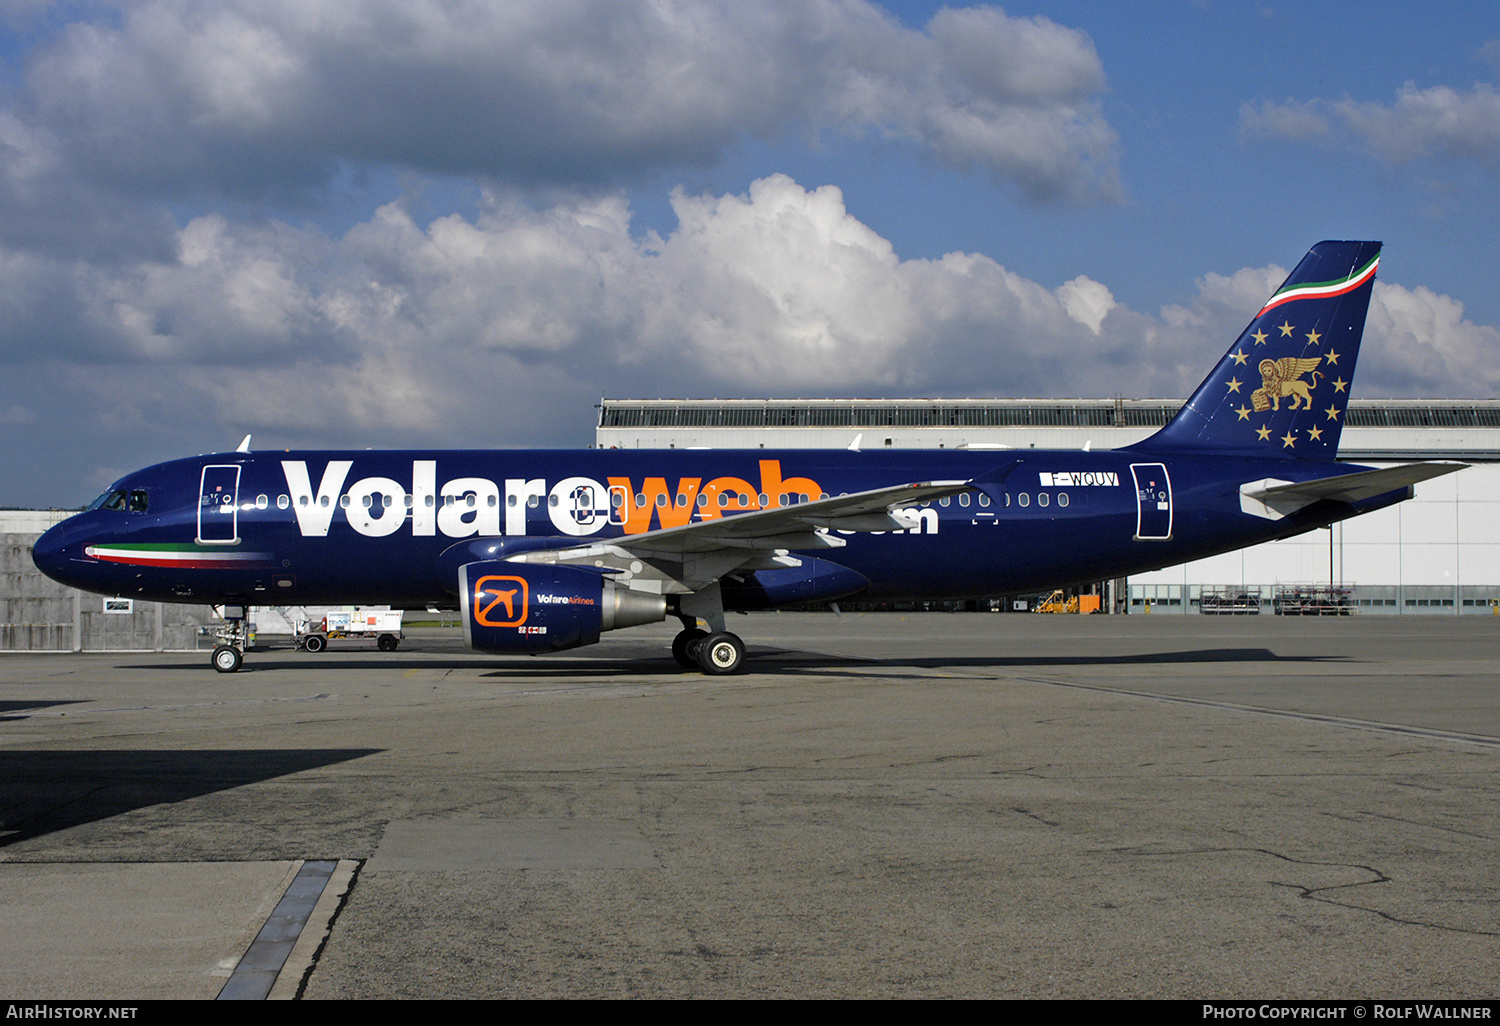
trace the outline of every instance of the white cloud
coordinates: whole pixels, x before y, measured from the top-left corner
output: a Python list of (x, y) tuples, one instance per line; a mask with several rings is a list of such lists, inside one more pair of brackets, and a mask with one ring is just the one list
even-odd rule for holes
[(1462, 156), (1493, 162), (1500, 159), (1500, 96), (1491, 85), (1478, 84), (1464, 93), (1443, 85), (1419, 90), (1409, 81), (1399, 90), (1394, 105), (1346, 100), (1332, 106), (1350, 131), (1363, 139), (1374, 152), (1392, 161), (1405, 161), (1426, 156)]
[(81, 178), (138, 194), (173, 198), (203, 193), (288, 199), (323, 183), (336, 161), (364, 162), (529, 184), (614, 184), (666, 166), (710, 162), (744, 135), (776, 136), (790, 127), (883, 133), (912, 140), (937, 163), (987, 171), (1037, 201), (1088, 202), (1119, 197), (1115, 136), (1097, 107), (1105, 76), (1089, 37), (1042, 18), (1011, 18), (997, 8), (942, 9), (924, 32), (908, 29), (865, 0), (515, 0), (502, 4), (414, 0), (148, 0), (123, 7), (118, 24), (77, 22), (30, 59), (26, 98), (14, 113), (35, 133), (55, 133), (57, 155)]
[[(115, 435), (236, 439), (250, 430), (262, 445), (515, 445), (586, 439), (589, 406), (600, 396), (736, 395), (1186, 396), (1288, 273), (1276, 265), (1203, 276), (1191, 298), (1150, 315), (1121, 305), (1105, 284), (1081, 275), (1052, 289), (979, 254), (951, 253), (934, 260), (902, 260), (889, 242), (850, 214), (834, 186), (809, 190), (780, 174), (755, 182), (744, 195), (673, 195), (680, 227), (665, 238), (631, 235), (629, 208), (617, 197), (566, 202), (540, 210), (493, 195), (475, 220), (451, 215), (420, 225), (401, 204), (390, 204), (340, 238), (277, 224), (238, 224), (215, 214), (193, 219), (178, 232), (176, 257), (116, 269), (0, 254), (0, 339), (18, 339), (54, 307), (81, 310), (65, 346), (12, 345), (3, 355), (9, 380), (60, 380), (62, 392), (0, 393), (1, 420), (51, 419), (44, 411), (63, 402), (97, 431)], [(1376, 286), (1356, 395), (1491, 393), (1500, 383), (1497, 329), (1469, 322), (1451, 297), (1382, 282)]]
[(1284, 103), (1263, 101), (1259, 104), (1243, 103), (1240, 112), (1240, 129), (1243, 136), (1276, 136), (1300, 140), (1329, 135), (1331, 129), (1321, 103), (1289, 100)]
[(1099, 336), (1103, 320), (1115, 306), (1115, 300), (1110, 290), (1104, 285), (1085, 276), (1080, 276), (1065, 283), (1057, 289), (1057, 295), (1070, 317), (1089, 328), (1094, 335)]
[(1490, 164), (1500, 160), (1500, 95), (1491, 85), (1480, 83), (1463, 92), (1444, 85), (1419, 89), (1410, 81), (1398, 90), (1394, 104), (1346, 99), (1338, 101), (1316, 100), (1242, 105), (1240, 117), (1241, 131), (1248, 136), (1277, 136), (1299, 140), (1331, 135), (1334, 121), (1378, 156), (1393, 162), (1405, 162), (1424, 157), (1477, 159)]
[(1463, 303), (1420, 286), (1415, 288), (1377, 282), (1370, 307), (1359, 369), (1361, 385), (1358, 395), (1445, 397), (1491, 397), (1500, 392), (1500, 329), (1465, 320)]

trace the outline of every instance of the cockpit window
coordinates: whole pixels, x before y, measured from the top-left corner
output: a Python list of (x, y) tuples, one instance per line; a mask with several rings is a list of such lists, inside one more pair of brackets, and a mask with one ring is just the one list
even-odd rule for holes
[(148, 492), (143, 489), (126, 490), (114, 489), (105, 493), (88, 506), (88, 510), (104, 509), (137, 513), (147, 512), (149, 504)]

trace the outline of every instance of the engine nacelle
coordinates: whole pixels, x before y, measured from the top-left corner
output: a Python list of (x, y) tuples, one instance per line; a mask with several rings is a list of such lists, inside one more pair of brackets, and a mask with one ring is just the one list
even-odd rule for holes
[(532, 653), (561, 650), (597, 643), (601, 632), (665, 620), (666, 600), (660, 595), (632, 591), (596, 571), (571, 567), (524, 564), (502, 561), (479, 561), (459, 567), (459, 590), (466, 644), (473, 650), (503, 653)]

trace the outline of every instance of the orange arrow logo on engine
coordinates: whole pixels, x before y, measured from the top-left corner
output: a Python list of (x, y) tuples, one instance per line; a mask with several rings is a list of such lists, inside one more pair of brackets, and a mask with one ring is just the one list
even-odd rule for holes
[[(474, 586), (473, 605), (473, 614), (476, 624), (489, 627), (518, 627), (526, 621), (529, 607), (527, 582), (521, 577), (491, 575), (480, 578)], [(491, 618), (491, 613), (499, 604), (504, 606), (506, 619), (502, 621)], [(519, 603), (514, 600), (518, 592), (520, 596)], [(516, 587), (504, 587), (511, 583)], [(519, 616), (515, 609), (519, 605)]]

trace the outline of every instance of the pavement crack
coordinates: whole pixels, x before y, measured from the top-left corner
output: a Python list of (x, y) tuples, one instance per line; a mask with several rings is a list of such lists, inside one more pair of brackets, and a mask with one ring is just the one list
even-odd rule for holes
[(355, 865), (347, 885), (327, 921), (322, 938), (309, 960), (299, 981), (294, 1000), (303, 1000), (313, 973), (318, 967), (328, 945), (333, 936), (335, 926), (354, 892), (365, 864), (365, 859), (355, 860)]

